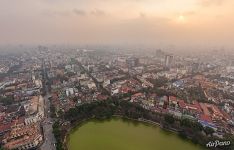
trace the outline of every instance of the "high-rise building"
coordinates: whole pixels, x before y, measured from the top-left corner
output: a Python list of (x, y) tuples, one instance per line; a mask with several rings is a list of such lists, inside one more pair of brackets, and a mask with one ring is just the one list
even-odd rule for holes
[(173, 55), (166, 55), (165, 58), (165, 67), (171, 68), (170, 67), (172, 66), (173, 62), (173, 57), (174, 59)]
[(138, 65), (139, 63), (139, 58), (131, 57), (129, 58), (127, 58), (126, 63), (127, 63), (129, 67), (134, 67)]
[(155, 52), (156, 57), (159, 57), (160, 58), (166, 54), (160, 49), (157, 49)]

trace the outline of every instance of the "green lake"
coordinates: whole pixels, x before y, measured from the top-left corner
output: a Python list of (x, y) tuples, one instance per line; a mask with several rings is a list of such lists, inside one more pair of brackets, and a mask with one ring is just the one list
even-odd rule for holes
[(80, 125), (73, 129), (68, 138), (68, 146), (69, 150), (202, 150), (203, 148), (190, 142), (190, 141), (180, 138), (177, 134), (167, 131), (163, 130), (159, 127), (147, 124), (129, 120), (118, 118), (113, 118), (113, 119), (102, 121), (91, 120), (84, 123)]

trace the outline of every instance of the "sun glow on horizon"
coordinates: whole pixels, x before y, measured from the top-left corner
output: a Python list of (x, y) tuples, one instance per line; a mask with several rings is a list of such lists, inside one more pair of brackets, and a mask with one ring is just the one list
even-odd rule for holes
[(179, 23), (182, 24), (186, 23), (186, 19), (184, 15), (179, 15), (176, 20), (178, 24)]

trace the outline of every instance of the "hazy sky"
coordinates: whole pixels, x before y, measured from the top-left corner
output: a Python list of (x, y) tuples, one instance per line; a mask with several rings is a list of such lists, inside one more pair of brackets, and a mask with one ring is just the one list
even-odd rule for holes
[(182, 45), (186, 46), (197, 45), (220, 46), (234, 47), (234, 0), (0, 0), (0, 44), (62, 44), (66, 43), (75, 44), (128, 44), (159, 45)]

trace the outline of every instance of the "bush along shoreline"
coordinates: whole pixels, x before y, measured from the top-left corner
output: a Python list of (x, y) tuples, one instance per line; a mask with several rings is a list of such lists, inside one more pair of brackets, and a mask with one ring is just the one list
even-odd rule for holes
[(120, 100), (113, 100), (111, 99), (103, 101), (97, 101), (90, 103), (86, 103), (82, 105), (77, 106), (71, 109), (63, 114), (59, 118), (53, 125), (53, 132), (56, 139), (56, 150), (64, 150), (68, 149), (67, 144), (67, 137), (71, 130), (83, 122), (88, 120), (92, 118), (99, 120), (111, 119), (114, 116), (118, 116), (124, 118), (135, 120), (148, 123), (155, 125), (159, 125), (163, 129), (178, 133), (178, 135), (182, 138), (190, 140), (194, 143), (202, 146), (202, 147), (214, 150), (234, 150), (234, 136), (230, 134), (231, 135), (225, 135), (223, 139), (213, 136), (214, 130), (208, 127), (204, 127), (198, 122), (193, 120), (187, 119), (179, 119), (169, 114), (163, 114), (150, 111), (143, 108), (139, 105), (128, 101)]

